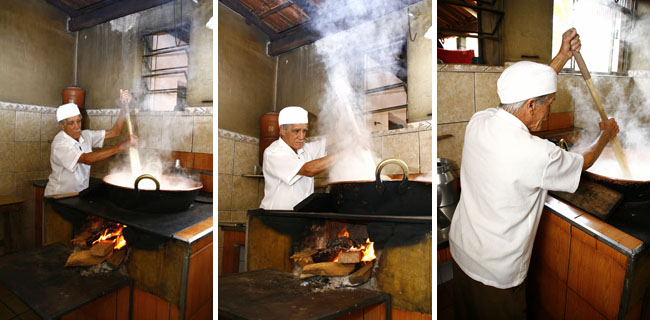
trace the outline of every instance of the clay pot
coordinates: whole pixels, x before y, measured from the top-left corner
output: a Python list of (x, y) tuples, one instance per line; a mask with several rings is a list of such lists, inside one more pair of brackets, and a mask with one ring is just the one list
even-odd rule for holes
[(64, 89), (62, 93), (62, 104), (70, 103), (70, 102), (74, 103), (78, 106), (83, 119), (82, 129), (88, 129), (88, 123), (89, 119), (85, 107), (85, 91), (80, 87), (73, 86), (69, 86)]
[(273, 112), (268, 112), (262, 116), (260, 122), (260, 127), (261, 135), (260, 133), (259, 154), (259, 161), (262, 166), (263, 164), (263, 154), (265, 149), (272, 143), (279, 138), (280, 132), (278, 123), (278, 119), (279, 113)]

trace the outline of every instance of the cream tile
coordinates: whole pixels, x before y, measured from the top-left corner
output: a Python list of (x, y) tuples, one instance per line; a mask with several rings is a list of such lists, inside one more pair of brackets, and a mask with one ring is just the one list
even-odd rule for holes
[(437, 85), (437, 120), (438, 124), (462, 121), (468, 121), (475, 111), (474, 100), (474, 73), (448, 72), (438, 72)]
[[(112, 128), (113, 124), (112, 125), (112, 120), (110, 115), (92, 115), (94, 116), (89, 116), (89, 129), (92, 130), (108, 130)], [(122, 129), (126, 131), (126, 126)]]
[(162, 123), (162, 116), (139, 115), (135, 119), (135, 124), (134, 133), (138, 138), (138, 142), (139, 148), (146, 148), (159, 149), (161, 148), (162, 132), (163, 128)]
[(420, 167), (420, 173), (432, 173), (432, 131), (420, 131), (419, 134), (419, 145)]
[(15, 170), (18, 172), (32, 171), (36, 171), (40, 170), (41, 164), (40, 152), (41, 148), (40, 142), (16, 142), (15, 146), (16, 162)]
[(163, 116), (163, 128), (167, 128), (162, 130), (162, 141), (161, 148), (165, 150), (188, 152), (192, 152), (192, 137), (193, 117), (189, 116)]
[(595, 78), (594, 84), (601, 100), (603, 107), (608, 117), (623, 118), (630, 114), (631, 104), (630, 102), (633, 85), (633, 79), (626, 77), (602, 77), (600, 78)]
[(232, 196), (233, 180), (233, 176), (228, 174), (218, 174), (218, 210), (222, 211), (227, 210), (231, 210), (232, 206)]
[(556, 95), (556, 99), (551, 106), (551, 112), (554, 113), (574, 111), (575, 103), (574, 96), (578, 94), (587, 95), (586, 86), (582, 77), (575, 75), (560, 75), (558, 78), (558, 90)]
[(247, 211), (233, 211), (232, 214), (232, 222), (240, 222), (245, 223), (247, 219)]
[(377, 137), (372, 137), (370, 140), (370, 148), (374, 158), (381, 158), (382, 154), (382, 140), (383, 140), (381, 136)]
[(4, 174), (0, 174), (0, 195), (15, 195), (16, 193), (16, 185), (15, 174), (13, 173), (2, 173)]
[(217, 218), (218, 222), (231, 222), (231, 212), (229, 211), (220, 211), (218, 212), (218, 216)]
[(16, 141), (40, 141), (40, 136), (41, 114), (32, 112), (24, 112), (16, 111)]
[(484, 109), (496, 107), (500, 104), (500, 100), (497, 93), (497, 81), (501, 74), (499, 73), (476, 73), (475, 77), (476, 111), (484, 110)]
[(15, 156), (15, 142), (0, 142), (0, 172), (6, 173), (7, 172), (14, 172), (16, 167)]
[(454, 169), (459, 169), (460, 167), (462, 156), (462, 146), (463, 146), (465, 130), (468, 122), (454, 124), (440, 125), (437, 126), (437, 134), (440, 135), (450, 134), (454, 136), (438, 141), (437, 142), (437, 158), (446, 158), (450, 160)]
[(200, 153), (213, 153), (213, 143), (212, 139), (213, 135), (213, 116), (194, 116), (193, 137), (193, 142), (192, 151)]
[(51, 144), (47, 142), (41, 142), (40, 145), (40, 159), (39, 170), (41, 170), (51, 172), (50, 156), (51, 154)]
[(235, 153), (234, 156), (234, 169), (233, 174), (236, 175), (253, 174), (254, 165), (259, 167), (259, 147), (260, 146), (242, 142), (236, 142), (234, 148)]
[(40, 122), (41, 131), (40, 140), (44, 142), (45, 141), (51, 141), (61, 130), (56, 120), (56, 115), (52, 113), (42, 113), (41, 116), (41, 124)]
[[(416, 132), (384, 136), (382, 143), (382, 151), (383, 149), (382, 159), (395, 158), (402, 160), (406, 163), (409, 168), (409, 172), (413, 173), (419, 171), (419, 152), (418, 133)], [(389, 174), (402, 173), (402, 169), (394, 165), (387, 166), (382, 170), (382, 174)]]
[(234, 152), (235, 142), (236, 141), (219, 137), (218, 140), (218, 173), (232, 174), (234, 165)]
[(11, 142), (15, 141), (15, 129), (16, 115), (16, 111), (8, 110), (0, 110), (0, 141), (11, 141)]
[(258, 180), (255, 178), (250, 178), (238, 176), (234, 175), (233, 178), (232, 208), (232, 210), (246, 210), (250, 209), (259, 208), (258, 197)]

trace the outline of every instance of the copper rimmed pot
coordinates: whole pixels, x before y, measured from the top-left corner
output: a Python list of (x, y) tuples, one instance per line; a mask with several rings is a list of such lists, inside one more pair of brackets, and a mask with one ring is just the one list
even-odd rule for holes
[[(607, 148), (593, 166), (583, 173), (583, 177), (603, 185), (624, 194), (624, 201), (629, 202), (647, 201), (650, 200), (650, 170), (648, 170), (648, 163), (650, 163), (650, 151), (643, 151), (626, 149), (625, 153), (632, 177), (623, 177), (619, 166), (610, 150)], [(602, 165), (607, 163), (611, 163), (608, 165)]]
[[(165, 181), (167, 185), (162, 187), (160, 181), (147, 173), (136, 177), (133, 187), (126, 187), (118, 183), (121, 179), (118, 174), (112, 174), (104, 177), (103, 180), (107, 187), (109, 199), (118, 206), (122, 208), (141, 212), (156, 213), (171, 213), (186, 210), (194, 201), (203, 185), (200, 182), (180, 176), (164, 176), (160, 179)], [(140, 182), (146, 179), (152, 180), (155, 184), (155, 190), (147, 190), (139, 188)]]

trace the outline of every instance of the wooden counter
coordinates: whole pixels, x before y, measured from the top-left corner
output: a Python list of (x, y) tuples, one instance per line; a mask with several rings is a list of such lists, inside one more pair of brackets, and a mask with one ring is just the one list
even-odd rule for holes
[(546, 200), (536, 237), (527, 280), (528, 300), (528, 312), (533, 318), (548, 319), (640, 319), (647, 299), (646, 290), (650, 285), (650, 256), (647, 249), (648, 244), (569, 204), (563, 202), (550, 195)]

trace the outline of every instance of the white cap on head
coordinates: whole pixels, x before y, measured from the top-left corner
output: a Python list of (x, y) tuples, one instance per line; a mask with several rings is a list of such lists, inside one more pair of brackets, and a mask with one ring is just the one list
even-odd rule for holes
[(279, 114), (278, 121), (279, 125), (290, 124), (304, 124), (308, 123), (308, 112), (304, 109), (300, 107), (296, 106), (289, 106), (282, 109)]
[(58, 107), (56, 113), (58, 123), (59, 122), (70, 117), (77, 116), (75, 115), (80, 115), (80, 113), (79, 109), (75, 103), (68, 103)]
[(508, 104), (522, 101), (540, 96), (557, 92), (557, 74), (550, 66), (538, 63), (527, 61), (522, 61), (516, 63), (505, 69), (499, 78), (497, 84), (498, 95), (502, 104)]

